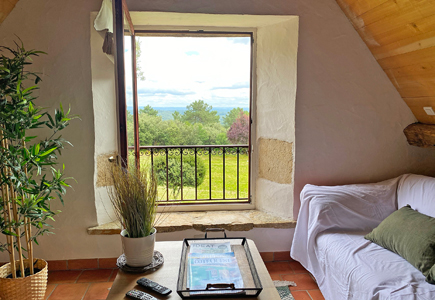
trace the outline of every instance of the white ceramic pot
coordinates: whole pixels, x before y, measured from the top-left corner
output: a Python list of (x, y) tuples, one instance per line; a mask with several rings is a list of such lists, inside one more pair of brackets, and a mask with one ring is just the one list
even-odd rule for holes
[(128, 266), (135, 267), (142, 267), (150, 264), (152, 261), (154, 251), (155, 241), (157, 231), (154, 227), (152, 234), (146, 237), (136, 238), (132, 238), (126, 237), (127, 232), (124, 228), (121, 233), (121, 238), (123, 246), (123, 250), (126, 258), (126, 262)]

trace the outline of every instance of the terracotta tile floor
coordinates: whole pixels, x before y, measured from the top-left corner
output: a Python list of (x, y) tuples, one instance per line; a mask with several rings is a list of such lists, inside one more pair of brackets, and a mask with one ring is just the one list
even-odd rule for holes
[[(49, 271), (48, 286), (45, 300), (102, 300), (106, 299), (113, 281), (116, 275), (117, 269), (97, 269), (95, 270), (87, 270)], [(293, 281), (299, 286), (295, 287), (290, 287), (295, 300), (325, 300), (317, 285), (310, 274), (297, 262), (293, 261), (282, 261), (280, 262), (265, 262), (266, 266), (273, 280), (286, 280)]]

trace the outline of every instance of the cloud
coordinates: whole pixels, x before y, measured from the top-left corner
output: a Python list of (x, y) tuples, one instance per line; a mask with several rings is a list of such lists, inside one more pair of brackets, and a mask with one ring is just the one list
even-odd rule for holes
[(247, 82), (238, 82), (240, 83), (236, 83), (230, 86), (224, 86), (216, 87), (212, 87), (211, 90), (216, 90), (233, 89), (240, 89), (249, 88), (249, 83)]
[(180, 96), (191, 95), (195, 94), (195, 92), (187, 90), (166, 89), (155, 88), (144, 88), (138, 90), (138, 95), (148, 96), (155, 95), (173, 95)]
[(196, 56), (201, 54), (197, 51), (188, 51), (184, 53), (187, 54), (185, 55), (191, 56), (195, 55)]
[(250, 37), (230, 37), (226, 39), (229, 39), (227, 40), (235, 44), (239, 44), (248, 45), (250, 41)]

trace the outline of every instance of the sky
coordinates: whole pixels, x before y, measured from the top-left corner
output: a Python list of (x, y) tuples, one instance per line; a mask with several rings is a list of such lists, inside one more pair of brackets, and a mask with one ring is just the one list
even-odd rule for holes
[[(154, 37), (148, 36), (135, 38), (140, 42), (141, 52), (137, 64), (144, 74), (145, 80), (138, 79), (138, 100), (139, 106), (151, 105), (153, 107), (185, 107), (194, 101), (201, 100), (215, 107), (236, 107), (249, 108), (250, 54), (250, 37)], [(128, 106), (132, 106), (131, 42), (126, 40), (125, 45), (126, 78)]]

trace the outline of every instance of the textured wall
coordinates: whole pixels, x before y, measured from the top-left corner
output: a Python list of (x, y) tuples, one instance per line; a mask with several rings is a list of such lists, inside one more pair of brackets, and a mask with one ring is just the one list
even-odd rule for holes
[[(433, 151), (408, 146), (402, 131), (405, 126), (415, 121), (414, 117), (334, 0), (193, 0), (185, 1), (167, 0), (153, 1), (149, 0), (135, 1), (129, 1), (131, 10), (168, 11), (207, 13), (262, 14), (286, 14), (299, 16), (299, 43), (297, 73), (295, 160), (295, 208), (297, 213), (299, 192), (306, 183), (321, 184), (339, 184), (382, 180), (407, 172), (434, 174), (435, 156)], [(98, 257), (114, 257), (121, 252), (119, 236), (88, 236), (85, 229), (97, 224), (94, 184), (95, 157), (94, 119), (92, 97), (90, 34), (89, 20), (91, 11), (98, 11), (100, 0), (55, 1), (43, 0), (21, 0), (0, 27), (0, 44), (11, 45), (15, 33), (22, 38), (27, 47), (45, 51), (50, 54), (37, 59), (35, 68), (42, 71), (44, 76), (40, 92), (40, 105), (51, 107), (59, 101), (72, 104), (73, 112), (81, 115), (82, 121), (76, 121), (65, 131), (65, 137), (71, 140), (75, 146), (72, 150), (68, 148), (62, 158), (70, 175), (78, 180), (65, 199), (65, 207), (55, 205), (57, 209), (64, 210), (55, 223), (57, 235), (45, 237), (39, 241), (42, 246), (36, 247), (37, 255), (50, 259)], [(254, 240), (269, 241), (269, 251), (274, 249), (273, 241), (281, 237), (271, 232), (255, 235)]]

